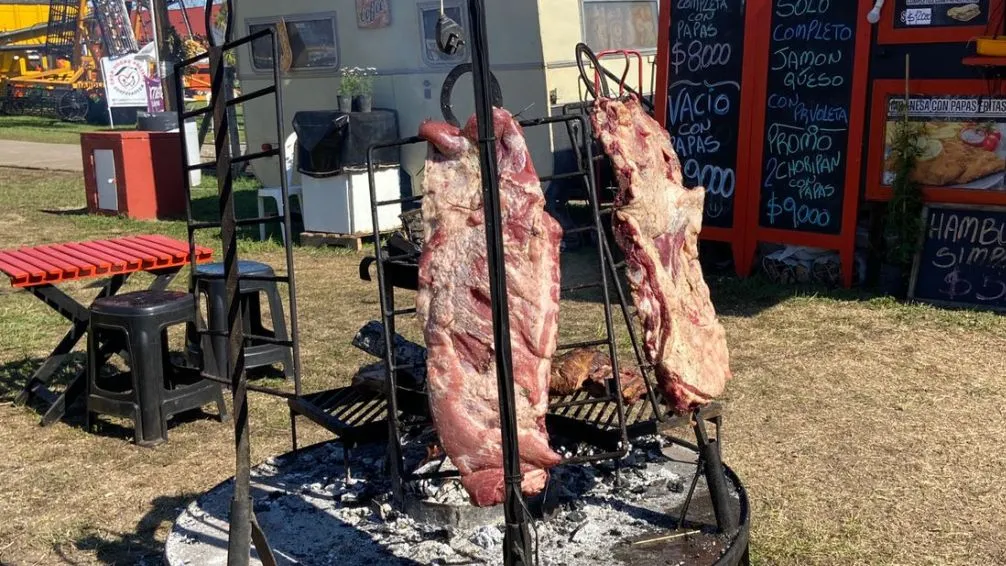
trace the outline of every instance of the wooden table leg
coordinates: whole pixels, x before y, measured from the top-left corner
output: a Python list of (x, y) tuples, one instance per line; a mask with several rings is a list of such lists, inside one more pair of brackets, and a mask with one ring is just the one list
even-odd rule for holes
[[(77, 372), (63, 393), (57, 396), (53, 402), (44, 413), (40, 423), (41, 426), (48, 426), (62, 419), (65, 415), (67, 406), (77, 399), (86, 389), (86, 368)], [(68, 404), (67, 400), (70, 399)]]
[(164, 291), (176, 277), (180, 270), (179, 268), (170, 268), (166, 270), (155, 272), (150, 272), (156, 276), (154, 282), (150, 285), (149, 290), (160, 291)]
[(34, 397), (40, 398), (47, 403), (51, 404), (55, 402), (55, 396), (46, 388), (52, 376), (62, 365), (75, 346), (86, 333), (88, 325), (87, 321), (80, 321), (75, 323), (56, 347), (32, 376), (24, 388), (15, 399), (15, 404), (24, 404)]

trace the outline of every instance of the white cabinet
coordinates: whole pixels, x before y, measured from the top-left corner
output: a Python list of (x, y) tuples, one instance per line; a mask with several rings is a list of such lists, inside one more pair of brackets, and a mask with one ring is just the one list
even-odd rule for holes
[[(307, 232), (319, 232), (349, 235), (373, 233), (373, 226), (368, 175), (366, 171), (355, 171), (327, 178), (317, 178), (302, 174), (303, 205), (302, 203), (304, 228)], [(395, 200), (401, 198), (399, 167), (381, 169), (375, 172), (375, 184), (378, 201)], [(378, 207), (378, 220), (380, 231), (392, 230), (401, 226), (401, 204), (392, 204)]]

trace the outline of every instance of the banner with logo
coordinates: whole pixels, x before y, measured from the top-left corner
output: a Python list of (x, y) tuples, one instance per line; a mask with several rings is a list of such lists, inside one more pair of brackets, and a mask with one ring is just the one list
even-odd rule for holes
[(147, 111), (151, 113), (164, 112), (164, 101), (163, 92), (160, 79), (156, 77), (146, 77), (145, 82), (147, 97)]
[(108, 107), (146, 107), (148, 103), (148, 88), (147, 84), (148, 64), (133, 54), (115, 58), (101, 58), (101, 64)]

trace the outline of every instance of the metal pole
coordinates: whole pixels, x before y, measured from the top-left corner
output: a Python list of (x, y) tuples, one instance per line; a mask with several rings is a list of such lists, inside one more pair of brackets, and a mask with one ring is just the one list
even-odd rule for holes
[(155, 75), (161, 80), (165, 80), (162, 71), (160, 51), (161, 51), (161, 46), (159, 42), (158, 21), (158, 16), (154, 8), (154, 0), (149, 0), (148, 5), (148, 9), (151, 17), (152, 41), (154, 47), (155, 67)]
[(517, 432), (506, 279), (494, 127), (489, 78), (489, 62), (486, 23), (483, 0), (469, 0), (470, 38), (476, 115), (477, 119), (487, 245), (487, 258), (490, 276), (489, 281), (499, 396), (505, 493), (504, 508), (506, 527), (504, 538), (504, 565), (509, 566), (523, 566), (529, 564), (532, 557), (529, 534), (522, 493), (520, 489), (522, 478)]
[(233, 395), (234, 427), (236, 451), (236, 468), (229, 520), (228, 566), (245, 566), (249, 565), (251, 537), (250, 472), (250, 451), (248, 425), (247, 383), (244, 369), (243, 325), (238, 293), (238, 264), (236, 238), (236, 216), (233, 189), (227, 106), (223, 92), (225, 68), (222, 49), (213, 45), (210, 49), (210, 64), (213, 87), (213, 117), (221, 224), (221, 234), (226, 294), (229, 346), (228, 350), (230, 378)]
[(167, 6), (169, 0), (150, 0), (152, 23), (158, 43), (158, 74), (162, 81), (162, 88), (164, 92), (164, 111), (176, 110), (176, 106), (184, 108), (183, 102), (174, 100), (174, 89), (164, 87), (165, 83), (170, 85), (169, 74), (173, 71), (163, 64), (163, 60), (172, 60), (167, 42), (170, 23)]
[[(187, 12), (188, 8), (186, 5), (184, 0), (178, 0), (180, 7), (181, 14), (183, 22), (185, 26), (188, 38), (192, 38), (194, 34), (193, 33), (190, 20)], [(209, 33), (209, 30), (206, 31)]]
[[(233, 494), (229, 513), (228, 566), (249, 566), (253, 521), (250, 489), (250, 450), (243, 319), (239, 299), (239, 280), (236, 214), (233, 184), (232, 156), (230, 152), (227, 99), (223, 91), (226, 81), (225, 49), (210, 38), (209, 56), (211, 79), (211, 100), (215, 142), (217, 182), (220, 214), (229, 346), (228, 357), (233, 400), (236, 464)], [(208, 14), (212, 7), (212, 0), (207, 0), (206, 7)], [(224, 37), (225, 46), (229, 38)]]
[[(228, 115), (228, 123), (230, 130), (229, 135), (231, 147), (231, 156), (241, 156), (240, 133), (237, 116), (237, 110), (236, 106), (228, 105), (227, 109)], [(226, 100), (231, 101), (235, 96), (235, 85), (236, 69), (228, 65), (226, 68), (225, 87)], [(283, 142), (282, 131), (277, 130), (280, 134), (280, 141)], [(284, 142), (280, 147), (286, 147)], [(278, 79), (274, 84), (279, 84)], [(280, 176), (285, 179), (285, 175)], [(287, 232), (287, 237), (289, 236), (289, 232)], [(284, 203), (285, 206), (289, 203)]]
[(704, 463), (704, 470), (715, 516), (720, 532), (730, 533), (737, 528), (738, 524), (730, 505), (730, 497), (722, 463), (718, 439), (709, 439), (700, 411), (696, 410), (692, 416), (700, 455)]

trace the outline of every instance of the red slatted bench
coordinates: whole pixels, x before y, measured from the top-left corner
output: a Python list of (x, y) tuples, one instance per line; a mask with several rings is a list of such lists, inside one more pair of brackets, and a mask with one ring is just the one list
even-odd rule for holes
[[(13, 288), (24, 288), (71, 321), (72, 327), (31, 378), (16, 400), (20, 405), (34, 399), (47, 404), (41, 424), (48, 425), (61, 419), (69, 405), (82, 393), (86, 382), (82, 371), (77, 374), (62, 394), (56, 394), (48, 387), (53, 376), (86, 332), (90, 309), (56, 287), (59, 283), (90, 278), (103, 277), (108, 279), (98, 296), (110, 296), (116, 294), (131, 274), (143, 271), (156, 274), (150, 289), (165, 289), (181, 269), (190, 263), (192, 257), (188, 243), (158, 235), (144, 235), (111, 239), (44, 245), (0, 251), (0, 271), (8, 277)], [(195, 250), (195, 261), (200, 264), (212, 260), (212, 250), (198, 245)]]

